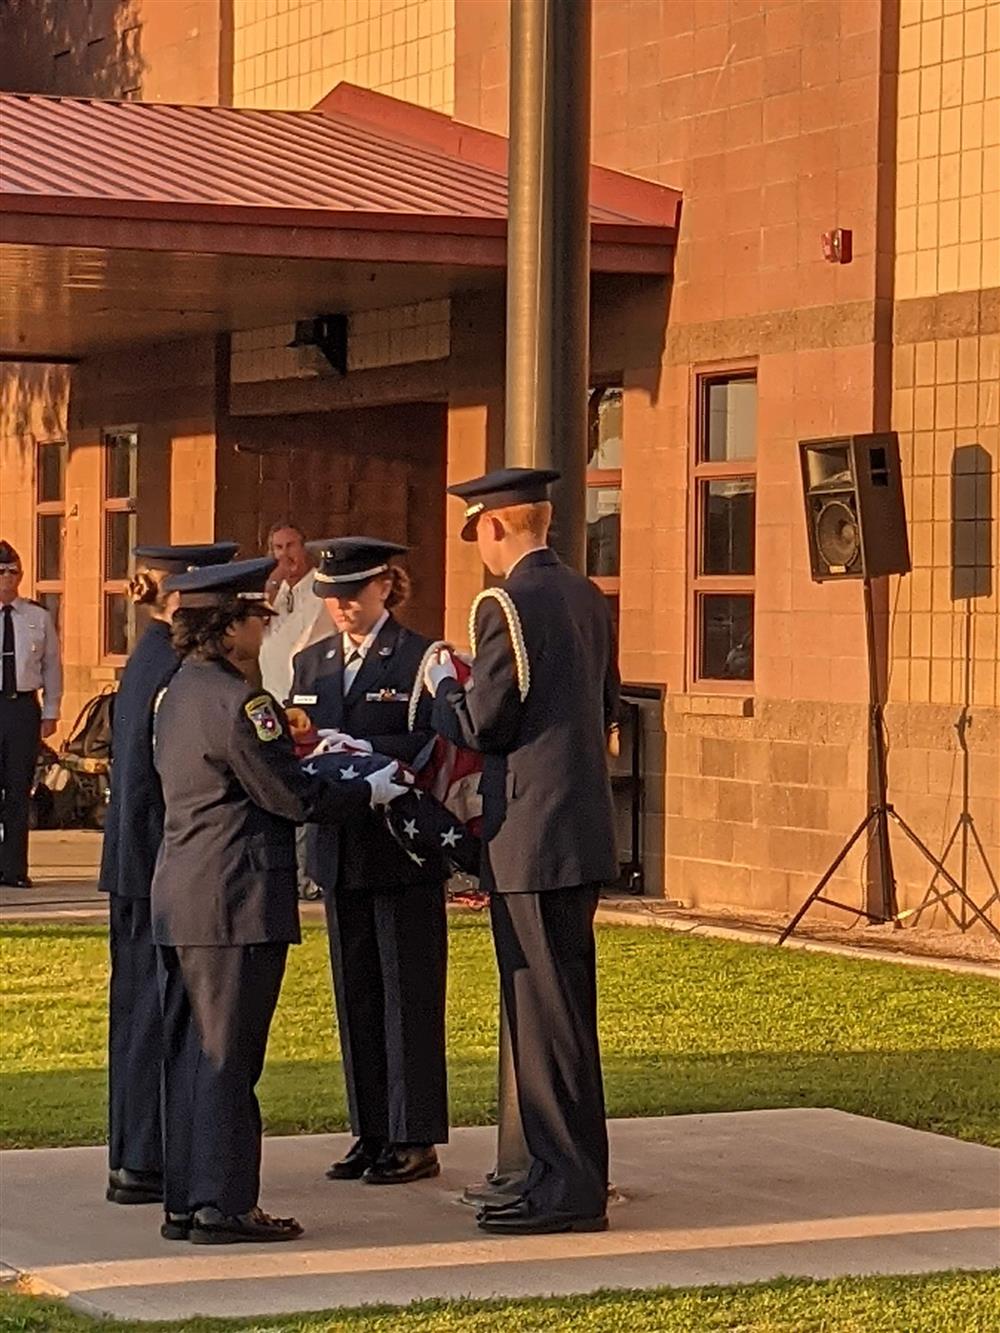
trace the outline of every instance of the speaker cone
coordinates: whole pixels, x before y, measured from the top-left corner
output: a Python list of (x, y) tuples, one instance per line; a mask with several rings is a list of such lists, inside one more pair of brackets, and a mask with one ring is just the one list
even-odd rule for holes
[(856, 514), (845, 500), (831, 500), (822, 505), (816, 517), (815, 528), (817, 549), (822, 558), (830, 568), (848, 569), (860, 557), (860, 538)]

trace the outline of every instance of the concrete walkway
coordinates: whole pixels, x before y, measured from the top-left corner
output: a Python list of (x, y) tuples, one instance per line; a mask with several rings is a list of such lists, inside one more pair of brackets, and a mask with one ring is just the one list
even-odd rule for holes
[(0, 1153), (3, 1212), (0, 1255), (8, 1265), (31, 1276), (37, 1289), (67, 1294), (78, 1308), (128, 1319), (181, 1318), (197, 1314), (247, 1317), (377, 1302), (407, 1303), (416, 1299), (584, 1293), (595, 1289), (757, 1281), (784, 1275), (821, 1277), (995, 1267), (1000, 1261), (1000, 1151), (829, 1110), (780, 1110), (612, 1122), (613, 1176), (622, 1194), (608, 1234), (494, 1239), (477, 1231), (471, 1211), (456, 1201), (457, 1192), (491, 1163), (495, 1137), (491, 1129), (458, 1130), (445, 1154), (441, 1179), (392, 1189), (326, 1182), (322, 1171), (348, 1142), (338, 1135), (274, 1139), (265, 1144), (263, 1205), (273, 1212), (297, 1215), (308, 1231), (300, 1242), (272, 1247), (238, 1246), (213, 1249), (161, 1241), (158, 1208), (117, 1208), (103, 1202), (105, 1158), (99, 1147)]

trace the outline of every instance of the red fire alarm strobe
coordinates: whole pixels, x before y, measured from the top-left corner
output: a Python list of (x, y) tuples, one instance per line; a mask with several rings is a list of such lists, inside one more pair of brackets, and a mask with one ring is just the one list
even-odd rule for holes
[(852, 261), (852, 230), (838, 228), (822, 234), (823, 257), (830, 263), (846, 264)]

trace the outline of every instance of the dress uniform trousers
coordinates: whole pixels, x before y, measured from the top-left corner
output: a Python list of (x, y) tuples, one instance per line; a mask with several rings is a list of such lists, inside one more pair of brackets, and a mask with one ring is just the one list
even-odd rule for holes
[(165, 1149), (164, 1206), (169, 1213), (186, 1213), (211, 1204), (230, 1216), (246, 1213), (259, 1202), (262, 1121), (255, 1091), (264, 1063), (268, 1033), (284, 974), (288, 944), (266, 943), (246, 946), (160, 946), (160, 977), (164, 1030), (164, 1108), (169, 1130)]
[(444, 884), (437, 882), (376, 892), (337, 888), (324, 893), (341, 1044), (352, 1129), (356, 1136), (397, 1144), (427, 1144), (448, 1142), (448, 1118), (445, 1031), (447, 932)]
[(28, 871), (28, 839), (30, 795), (39, 748), (41, 712), (37, 697), (33, 692), (0, 696), (0, 825), (3, 829), (0, 844), (0, 879), (14, 881), (26, 878)]
[(163, 1162), (162, 1127), (160, 1108), (162, 1049), (163, 1042), (159, 992), (157, 949), (152, 940), (150, 900), (109, 893), (109, 931), (111, 962), (109, 997), (109, 1168), (161, 1174)]
[(593, 923), (599, 895), (596, 886), (491, 895), (491, 917), (504, 1002), (510, 1025), (519, 1104), (527, 1145), (534, 1160), (528, 1178), (526, 1194), (542, 1212), (557, 1211), (585, 1217), (603, 1215), (607, 1203), (608, 1147), (597, 1028), (596, 963)]

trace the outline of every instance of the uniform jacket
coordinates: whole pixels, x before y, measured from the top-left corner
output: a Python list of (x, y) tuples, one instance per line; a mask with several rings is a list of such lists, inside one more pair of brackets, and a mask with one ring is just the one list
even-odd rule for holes
[(112, 706), (111, 757), (112, 761), (110, 802), (105, 823), (99, 886), (103, 891), (134, 898), (148, 898), (163, 829), (164, 807), (160, 780), (153, 764), (152, 735), (154, 701), (178, 668), (180, 660), (171, 643), (170, 625), (154, 618), (147, 627), (124, 669)]
[[(408, 726), (408, 704), (429, 640), (403, 626), (390, 615), (365, 658), (345, 697), (343, 690), (343, 639), (339, 632), (306, 648), (295, 656), (291, 704), (304, 710), (318, 729), (338, 729), (370, 742), (375, 752), (406, 762), (412, 761), (434, 738), (430, 723), (431, 701), (428, 695), (422, 699), (412, 732)], [(328, 827), (310, 831), (306, 869), (316, 882), (326, 888), (338, 887), (352, 891), (393, 889), (447, 878), (447, 871), (443, 860), (431, 857), (418, 868), (388, 832), (382, 816), (371, 811), (364, 819), (344, 830)]]
[(619, 685), (611, 621), (603, 594), (585, 577), (567, 568), (550, 549), (533, 552), (520, 560), (502, 588), (513, 605), (513, 626), (495, 596), (482, 596), (475, 611), (475, 653), (471, 683), (464, 688), (447, 679), (437, 688), (432, 715), (435, 728), (454, 742), (483, 752), (483, 886), (502, 893), (546, 890), (607, 882), (617, 877), (618, 869), (605, 733), (617, 714)]
[(189, 658), (178, 669), (157, 706), (154, 728), (154, 762), (162, 784), (165, 806), (164, 834), (152, 883), (153, 936), (156, 943), (171, 945), (247, 945), (269, 942), (296, 942), (299, 938), (294, 826), (297, 822), (360, 819), (368, 812), (370, 791), (363, 779), (332, 784), (304, 773), (296, 760), (282, 709), (268, 693), (250, 689), (245, 679), (227, 663)]

